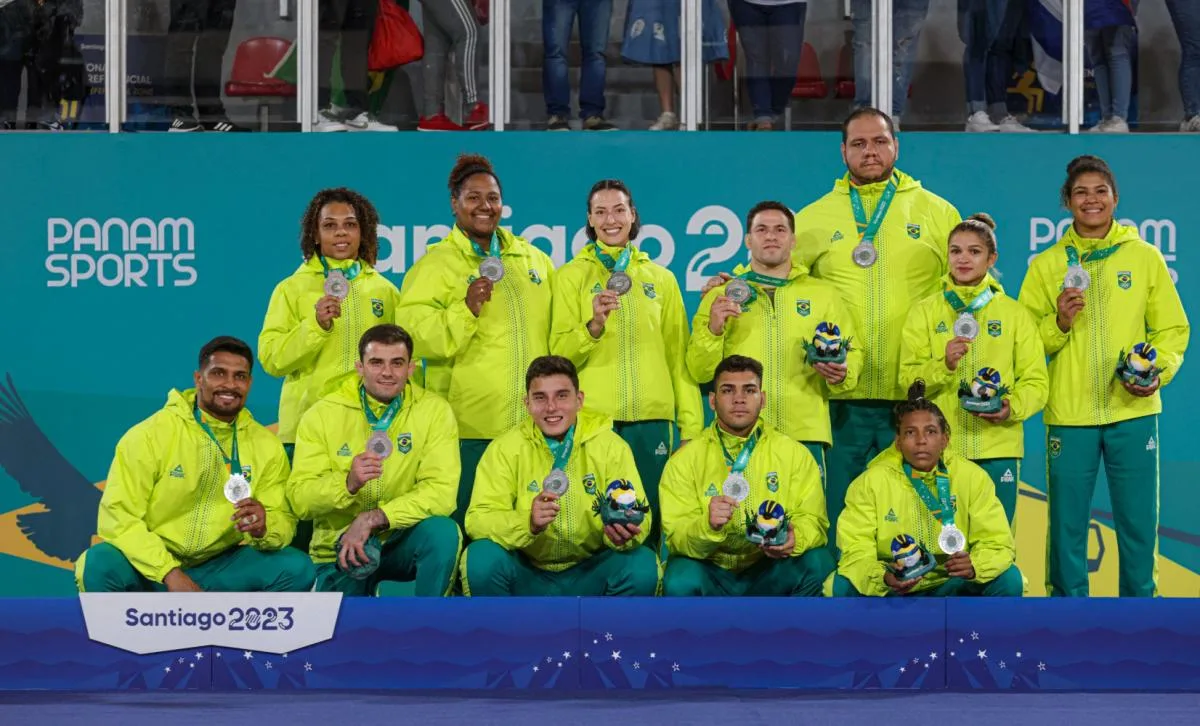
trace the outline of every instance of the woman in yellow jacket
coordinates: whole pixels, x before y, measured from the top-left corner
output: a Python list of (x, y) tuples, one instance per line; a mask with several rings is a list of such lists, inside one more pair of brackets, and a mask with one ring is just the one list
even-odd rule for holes
[[(364, 331), (381, 322), (393, 322), (400, 295), (394, 284), (373, 268), (378, 254), (377, 226), (380, 220), (375, 206), (365, 197), (347, 188), (322, 189), (310, 202), (302, 220), (300, 245), (303, 261), (298, 269), (274, 288), (258, 340), (258, 356), (263, 369), (271, 376), (284, 377), (279, 406), (278, 433), (290, 462), (294, 454), (296, 435), (301, 417), (320, 397), (328, 381), (353, 371), (358, 357), (358, 342)], [(312, 522), (300, 521), (293, 545), (306, 552), (312, 536)]]
[[(638, 213), (626, 184), (612, 179), (597, 182), (589, 192), (586, 232), (590, 241), (575, 258), (554, 274), (550, 353), (568, 358), (578, 368), (581, 388), (587, 395), (590, 409), (614, 418), (614, 431), (630, 444), (651, 509), (658, 511), (660, 478), (674, 443), (673, 422), (679, 426), (682, 442), (694, 438), (704, 429), (698, 387), (688, 374), (683, 360), (688, 338), (687, 316), (674, 273), (655, 263), (632, 243), (639, 231)], [(648, 541), (658, 543), (657, 520)]]
[(1112, 504), (1119, 551), (1119, 595), (1148, 597), (1157, 594), (1157, 534), (1159, 519), (1159, 439), (1157, 419), (1162, 409), (1160, 389), (1173, 379), (1182, 363), (1190, 332), (1187, 316), (1160, 250), (1140, 239), (1138, 230), (1113, 221), (1118, 195), (1114, 174), (1102, 159), (1085, 155), (1070, 161), (1060, 199), (1073, 216), (1073, 223), (1061, 240), (1032, 260), (1019, 297), (1035, 318), (1049, 358), (1050, 391), (1046, 407), (1049, 511), (1048, 591), (1057, 596), (1088, 596), (1087, 535), (1096, 476), (1103, 458)]
[(987, 472), (949, 449), (951, 428), (939, 407), (927, 397), (923, 380), (910, 386), (907, 400), (897, 405), (894, 414), (895, 444), (878, 455), (850, 486), (838, 530), (838, 546), (842, 555), (832, 585), (832, 596), (1022, 596), (1025, 582), (1015, 563), (1014, 538)]
[(548, 353), (551, 299), (550, 282), (553, 264), (549, 256), (525, 240), (499, 227), (503, 206), (501, 185), (490, 162), (482, 156), (461, 155), (452, 170), (448, 182), (455, 224), (449, 236), (432, 247), (408, 272), (402, 284), (397, 323), (411, 333), (427, 367), (442, 376), (450, 374), (446, 396), (458, 421), (462, 470), (454, 519), (461, 527), (470, 498), (477, 466), (490, 441), (520, 424), (524, 418), (525, 372), (532, 360)]
[(994, 221), (987, 214), (975, 214), (953, 228), (948, 243), (949, 272), (942, 280), (943, 291), (920, 302), (910, 311), (903, 333), (900, 374), (902, 386), (924, 379), (933, 400), (948, 414), (955, 433), (952, 443), (955, 452), (975, 462), (989, 474), (1011, 525), (1014, 520), (1024, 447), (1023, 422), (1041, 410), (1045, 404), (1048, 386), (1044, 349), (1034, 319), (1018, 301), (1009, 297), (990, 273), (998, 258)]

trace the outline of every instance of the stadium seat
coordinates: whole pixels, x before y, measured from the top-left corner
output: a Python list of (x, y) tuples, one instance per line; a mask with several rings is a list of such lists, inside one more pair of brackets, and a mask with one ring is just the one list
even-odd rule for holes
[(289, 40), (273, 37), (255, 37), (242, 42), (237, 49), (230, 78), (225, 87), (226, 96), (237, 98), (257, 98), (261, 131), (269, 131), (269, 107), (283, 105), (285, 99), (296, 98), (297, 92), (295, 85), (279, 79), (269, 77), (287, 54), (292, 44)]
[(845, 41), (839, 53), (837, 71), (835, 79), (835, 97), (839, 99), (853, 99), (856, 91), (853, 69), (853, 63), (852, 32), (848, 31), (845, 36)]
[(804, 42), (797, 73), (796, 82), (791, 92), (792, 98), (813, 99), (824, 99), (828, 93), (828, 87), (822, 77), (819, 60), (814, 49), (809, 43)]

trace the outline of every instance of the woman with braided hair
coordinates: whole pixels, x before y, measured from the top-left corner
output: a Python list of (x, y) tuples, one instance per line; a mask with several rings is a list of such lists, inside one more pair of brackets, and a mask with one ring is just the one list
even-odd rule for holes
[(1023, 578), (1015, 563), (1014, 541), (1003, 508), (986, 471), (949, 448), (951, 429), (941, 409), (926, 394), (925, 381), (919, 379), (909, 387), (906, 400), (894, 407), (893, 422), (896, 433), (895, 444), (877, 456), (849, 488), (837, 531), (840, 562), (831, 586), (833, 596), (889, 596), (900, 595), (963, 596), (971, 595), (1020, 597), (1024, 590)]

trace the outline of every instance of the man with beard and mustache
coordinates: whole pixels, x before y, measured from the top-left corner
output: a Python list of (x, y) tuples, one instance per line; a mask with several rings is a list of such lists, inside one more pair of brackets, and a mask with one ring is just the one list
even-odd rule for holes
[(406, 331), (396, 325), (382, 324), (369, 329), (359, 338), (357, 371), (334, 380), (323, 397), (301, 418), (288, 499), (298, 516), (314, 521), (314, 534), (310, 552), (317, 565), (316, 591), (337, 591), (349, 595), (374, 595), (380, 581), (414, 581), (416, 596), (443, 596), (451, 591), (462, 539), (458, 527), (449, 517), (454, 508), (459, 479), (458, 427), (448, 402), (412, 383), (414, 341)]
[(170, 390), (165, 407), (127, 432), (118, 443), (99, 508), (97, 534), (102, 541), (88, 549), (76, 562), (76, 582), (81, 592), (309, 591), (314, 581), (315, 569), (306, 554), (287, 546), (294, 534), (297, 520), (286, 503), (285, 486), (289, 473), (288, 460), (276, 435), (256, 422), (244, 405), (251, 383), (253, 354), (247, 343), (222, 335), (201, 348), (194, 390)]
[(475, 470), (489, 443), (522, 423), (526, 416), (524, 378), (531, 361), (548, 353), (551, 312), (551, 274), (554, 266), (549, 256), (525, 240), (498, 226), (504, 206), (500, 182), (490, 162), (480, 155), (461, 154), (451, 172), (448, 185), (455, 224), (449, 235), (426, 253), (404, 276), (395, 322), (410, 332), (422, 357), (426, 388), (447, 397), (459, 426), (462, 471), (454, 520), (461, 526), (471, 497)]
[(852, 112), (843, 125), (842, 157), (848, 170), (829, 193), (801, 210), (795, 217), (797, 245), (792, 258), (809, 269), (814, 277), (831, 283), (840, 291), (863, 358), (863, 369), (854, 390), (833, 390), (830, 405), (832, 447), (827, 458), (827, 504), (831, 527), (830, 543), (836, 542), (836, 524), (850, 482), (863, 472), (872, 458), (892, 445), (891, 413), (896, 403), (907, 398), (899, 379), (899, 361), (903, 327), (912, 304), (940, 291), (941, 279), (947, 272), (947, 245), (949, 233), (962, 219), (951, 203), (923, 188), (920, 182), (895, 168), (899, 147), (891, 118), (869, 106)]

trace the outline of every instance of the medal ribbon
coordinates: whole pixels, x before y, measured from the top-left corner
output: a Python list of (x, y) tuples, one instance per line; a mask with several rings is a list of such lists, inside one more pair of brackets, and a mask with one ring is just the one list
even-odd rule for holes
[(366, 419), (371, 426), (373, 431), (386, 431), (402, 405), (402, 395), (399, 395), (388, 404), (382, 416), (376, 417), (371, 408), (368, 401), (366, 392), (364, 387), (360, 385), (360, 397), (361, 403)]
[(614, 262), (612, 257), (602, 251), (597, 243), (594, 247), (595, 254), (599, 261), (611, 272), (623, 272), (627, 269), (632, 257), (633, 245), (628, 242)]
[(1090, 251), (1085, 253), (1082, 258), (1079, 257), (1077, 249), (1073, 246), (1066, 246), (1066, 252), (1069, 266), (1079, 266), (1083, 263), (1101, 260), (1113, 254), (1118, 249), (1119, 245), (1114, 245), (1109, 247)]
[(572, 452), (574, 443), (575, 425), (572, 425), (566, 433), (562, 441), (546, 437), (546, 442), (554, 458), (553, 469), (557, 469), (565, 472), (566, 467), (570, 456)]
[(194, 417), (196, 421), (216, 446), (231, 474), (235, 471), (240, 474), (244, 473), (240, 464), (239, 451), (236, 430), (236, 420), (231, 424), (232, 432), (231, 455), (227, 456), (223, 448), (209, 425), (205, 421), (197, 403), (193, 408)]
[(501, 249), (499, 241), (499, 237), (497, 233), (493, 233), (488, 253), (485, 255), (481, 247), (472, 238), (471, 244), (477, 255), (481, 257), (494, 257), (499, 258), (501, 255)]
[(721, 446), (724, 457), (731, 474), (741, 474), (747, 466), (752, 453), (756, 446), (759, 432), (756, 429), (747, 439), (736, 459), (730, 454), (723, 441), (723, 434), (714, 422), (718, 440)]
[(937, 500), (930, 491), (923, 479), (913, 476), (913, 470), (910, 464), (904, 462), (904, 472), (926, 507), (944, 526), (954, 525), (955, 514), (950, 498), (948, 473), (943, 463), (939, 461), (936, 472)]
[(949, 303), (956, 313), (968, 313), (972, 315), (985, 306), (992, 300), (995, 294), (993, 288), (989, 287), (974, 299), (970, 305), (964, 304), (956, 292), (950, 289), (945, 289), (943, 294), (946, 301)]
[[(348, 281), (355, 279), (361, 271), (361, 264), (357, 259), (353, 264), (346, 268), (341, 270)], [(318, 258), (323, 268), (324, 275), (327, 279), (332, 269), (323, 255), (318, 255)]]
[(852, 208), (859, 233), (861, 242), (873, 246), (875, 238), (881, 226), (888, 209), (896, 193), (899, 179), (897, 174), (893, 174), (882, 194), (869, 223), (866, 218), (865, 208), (858, 190), (854, 185), (850, 184), (849, 189)]
[(791, 281), (787, 278), (782, 278), (765, 275), (755, 272), (752, 270), (748, 269), (736, 275), (739, 278), (754, 283), (768, 287), (778, 288), (786, 285)]

